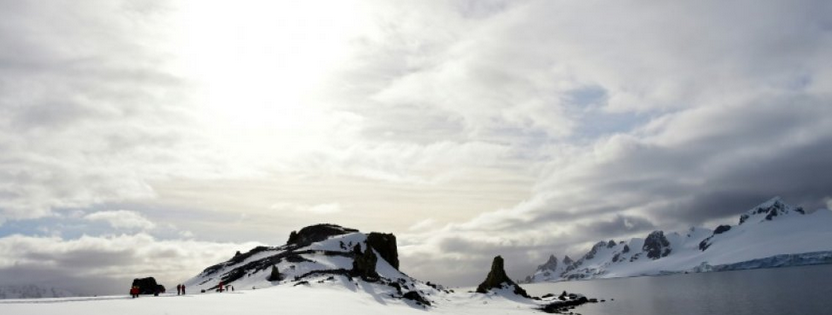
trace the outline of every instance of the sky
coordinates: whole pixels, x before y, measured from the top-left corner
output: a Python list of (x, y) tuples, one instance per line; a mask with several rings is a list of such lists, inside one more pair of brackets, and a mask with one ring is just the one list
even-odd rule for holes
[(645, 0), (469, 1), (325, 1), (0, 0), (0, 285), (35, 284), (69, 289), (84, 294), (122, 293), (134, 277), (154, 276), (169, 287), (256, 245), (283, 245), (291, 231), (323, 222), (397, 235), (402, 270), (415, 278), (456, 286), (475, 285), (485, 277), (492, 257), (502, 254), (510, 277), (523, 279), (551, 254), (581, 256), (595, 241), (643, 237), (655, 229), (676, 230), (736, 221), (739, 214), (775, 196), (811, 211), (832, 206), (832, 2), (820, 0), (654, 1)]

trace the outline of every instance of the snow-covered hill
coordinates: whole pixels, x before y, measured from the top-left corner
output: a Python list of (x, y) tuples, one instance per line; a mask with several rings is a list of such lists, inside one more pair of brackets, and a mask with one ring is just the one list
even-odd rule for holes
[(558, 259), (552, 255), (547, 263), (539, 266), (534, 274), (526, 278), (526, 282), (559, 281), (564, 280), (623, 277), (690, 272), (700, 272), (778, 267), (813, 264), (832, 263), (832, 211), (824, 209), (808, 214), (801, 207), (792, 207), (776, 197), (742, 214), (737, 225), (722, 225), (713, 230), (693, 227), (683, 232), (665, 233), (661, 231), (653, 231), (645, 238), (634, 238), (627, 242), (603, 241), (595, 244), (587, 254), (571, 264), (554, 264)]
[(340, 226), (323, 224), (304, 228), (298, 233), (293, 233), (286, 245), (274, 247), (257, 247), (246, 253), (239, 253), (227, 261), (207, 268), (200, 274), (184, 283), (188, 292), (217, 292), (221, 284), (223, 289), (260, 289), (275, 286), (311, 286), (328, 283), (334, 283), (354, 291), (363, 285), (376, 294), (392, 299), (405, 299), (410, 303), (427, 306), (431, 304), (429, 297), (434, 296), (441, 292), (441, 288), (417, 281), (398, 270), (395, 237), (391, 234), (372, 233), (366, 234)]
[[(484, 293), (466, 292), (454, 292), (439, 285), (417, 280), (400, 271), (395, 236), (391, 234), (375, 233), (364, 233), (335, 225), (322, 224), (307, 227), (291, 234), (286, 245), (271, 247), (257, 247), (246, 253), (238, 253), (229, 260), (207, 268), (198, 275), (184, 283), (188, 294), (201, 296), (269, 291), (285, 296), (325, 294), (337, 295), (342, 301), (346, 295), (359, 295), (346, 300), (356, 300), (363, 304), (369, 299), (385, 306), (397, 306), (385, 311), (372, 308), (354, 309), (355, 305), (344, 304), (343, 309), (337, 307), (339, 300), (307, 301), (313, 303), (330, 304), (328, 309), (353, 313), (400, 313), (399, 305), (420, 311), (429, 310), (456, 314), (463, 313), (489, 314), (492, 310), (498, 313), (522, 313), (561, 303), (584, 303), (586, 298), (579, 295), (562, 300), (558, 297), (536, 298), (525, 296), (509, 285), (498, 285)], [(291, 313), (312, 313), (306, 311), (320, 309), (320, 306), (282, 310)], [(234, 292), (217, 293), (219, 288), (234, 288)], [(503, 272), (502, 259), (498, 269)], [(494, 309), (490, 310), (489, 304), (494, 305)], [(483, 276), (488, 271), (484, 267)]]
[(75, 294), (67, 290), (51, 287), (47, 287), (29, 284), (31, 285), (9, 285), (0, 287), (0, 299), (19, 299), (42, 298), (73, 297)]

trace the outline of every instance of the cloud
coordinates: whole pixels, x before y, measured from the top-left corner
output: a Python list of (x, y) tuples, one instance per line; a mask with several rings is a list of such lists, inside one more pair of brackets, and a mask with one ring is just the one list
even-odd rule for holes
[(290, 203), (274, 203), (270, 208), (275, 210), (284, 211), (289, 211), (309, 213), (320, 215), (332, 214), (344, 211), (339, 203), (330, 203), (311, 205), (300, 204)]
[(83, 217), (85, 220), (92, 221), (102, 221), (107, 223), (114, 228), (119, 229), (134, 229), (149, 230), (155, 228), (156, 225), (139, 213), (127, 210), (116, 210), (112, 211), (101, 211), (89, 214)]

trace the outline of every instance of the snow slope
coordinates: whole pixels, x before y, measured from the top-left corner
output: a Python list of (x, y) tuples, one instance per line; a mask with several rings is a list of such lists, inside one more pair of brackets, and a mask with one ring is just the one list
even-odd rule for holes
[(583, 257), (567, 267), (558, 266), (561, 272), (538, 268), (536, 273), (526, 278), (528, 282), (624, 277), (687, 272), (697, 272), (778, 267), (809, 264), (832, 263), (832, 211), (824, 209), (808, 214), (803, 209), (786, 204), (779, 198), (774, 198), (740, 215), (739, 225), (721, 226), (714, 230), (693, 228), (681, 233), (675, 232), (666, 234), (662, 231), (654, 231), (645, 238), (634, 238), (627, 242), (599, 242)]
[[(215, 291), (221, 281), (225, 285), (230, 285), (237, 289), (256, 289), (280, 285), (295, 285), (302, 281), (310, 282), (340, 282), (345, 286), (354, 287), (346, 273), (353, 268), (353, 250), (356, 245), (363, 251), (367, 250), (366, 234), (355, 232), (336, 236), (323, 241), (300, 247), (289, 245), (268, 248), (258, 247), (247, 253), (233, 258), (228, 261), (208, 268), (200, 274), (184, 283), (189, 292)], [(386, 283), (399, 283), (403, 290), (415, 290), (422, 294), (433, 294), (437, 289), (409, 277), (392, 266), (374, 250), (377, 257), (376, 269), (382, 281), (378, 289), (392, 295), (396, 289)], [(272, 266), (276, 266), (282, 276), (281, 281), (268, 281)]]

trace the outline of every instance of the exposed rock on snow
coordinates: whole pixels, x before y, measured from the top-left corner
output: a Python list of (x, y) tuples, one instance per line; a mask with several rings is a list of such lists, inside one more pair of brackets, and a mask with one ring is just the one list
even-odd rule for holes
[(367, 235), (367, 244), (371, 246), (380, 256), (396, 269), (399, 269), (399, 262), (397, 248), (396, 237), (392, 233), (390, 234), (372, 232)]
[(485, 280), (477, 287), (476, 292), (481, 293), (487, 293), (493, 289), (511, 289), (514, 293), (524, 297), (530, 297), (524, 289), (523, 289), (508, 277), (504, 269), (504, 259), (500, 256), (496, 256), (493, 260), (491, 268)]
[(750, 210), (741, 216), (738, 224), (742, 224), (752, 218), (757, 218), (757, 222), (763, 220), (770, 221), (775, 217), (779, 215), (785, 215), (794, 212), (801, 214), (805, 214), (805, 211), (800, 207), (793, 207), (783, 202), (780, 197), (775, 197), (770, 200)]
[(299, 232), (292, 231), (287, 242), (287, 245), (295, 245), (304, 246), (315, 242), (319, 242), (327, 239), (332, 236), (341, 235), (358, 232), (358, 230), (347, 228), (332, 224), (318, 224), (302, 228)]
[(642, 249), (646, 254), (647, 257), (655, 260), (666, 256), (670, 254), (671, 250), (670, 243), (664, 235), (663, 231), (655, 231), (651, 232), (645, 240)]
[(379, 275), (376, 271), (376, 264), (378, 260), (371, 246), (366, 246), (365, 252), (361, 253), (361, 244), (356, 244), (353, 251), (354, 255), (351, 273), (352, 276), (359, 277), (366, 281), (376, 281), (379, 279)]

